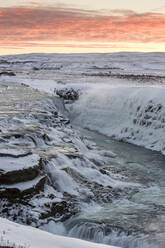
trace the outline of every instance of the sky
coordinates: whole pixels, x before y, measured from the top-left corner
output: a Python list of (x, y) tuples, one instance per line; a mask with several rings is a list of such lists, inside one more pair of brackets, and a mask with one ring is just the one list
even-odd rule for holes
[(74, 53), (105, 52), (134, 51), (145, 52), (165, 52), (165, 0), (0, 0), (0, 55), (38, 52), (51, 53)]

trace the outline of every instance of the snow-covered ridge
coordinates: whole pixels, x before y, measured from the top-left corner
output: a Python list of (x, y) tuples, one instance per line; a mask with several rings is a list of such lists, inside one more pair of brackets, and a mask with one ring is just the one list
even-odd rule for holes
[(0, 218), (0, 246), (5, 247), (26, 248), (47, 248), (45, 247), (52, 248), (114, 248), (114, 246), (110, 246), (101, 244), (97, 244), (77, 239), (64, 237), (56, 235), (51, 234), (34, 228), (17, 224), (2, 218)]
[(100, 72), (101, 69), (118, 71), (120, 72), (142, 74), (165, 75), (164, 71), (165, 67), (164, 53), (129, 53), (122, 53), (102, 54), (41, 54), (30, 54), (6, 56), (0, 56), (0, 69), (7, 68), (18, 70), (22, 69), (47, 70), (61, 70), (64, 72), (67, 70), (72, 72), (75, 70), (83, 72), (87, 69), (92, 69), (96, 72), (97, 68)]

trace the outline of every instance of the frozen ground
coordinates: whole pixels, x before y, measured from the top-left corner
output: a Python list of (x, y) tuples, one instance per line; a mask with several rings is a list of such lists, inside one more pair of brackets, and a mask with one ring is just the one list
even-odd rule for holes
[[(164, 180), (165, 170), (164, 166), (165, 158), (158, 151), (165, 154), (165, 143), (164, 139), (165, 127), (165, 102), (164, 98), (165, 92), (165, 59), (163, 53), (117, 53), (119, 54), (58, 55), (54, 54), (44, 55), (39, 54), (8, 56), (0, 57), (0, 81), (4, 82), (4, 87), (1, 87), (1, 97), (5, 88), (11, 94), (15, 83), (23, 83), (50, 94), (31, 93), (30, 89), (24, 105), (21, 105), (27, 90), (23, 84), (21, 97), (15, 99), (16, 102), (11, 112), (5, 107), (7, 97), (2, 102), (5, 110), (1, 111), (1, 120), (2, 124), (1, 143), (6, 142), (12, 149), (7, 151), (5, 146), (1, 152), (10, 158), (2, 158), (8, 166), (12, 160), (14, 169), (17, 154), (19, 158), (21, 169), (23, 158), (31, 161), (31, 154), (25, 154), (24, 149), (44, 158), (43, 165), (46, 176), (46, 186), (37, 199), (34, 195), (30, 200), (30, 205), (24, 205), (27, 199), (23, 203), (24, 214), (22, 219), (18, 214), (19, 206), (15, 205), (15, 211), (9, 208), (9, 218), (25, 223), (27, 219), (32, 219), (30, 224), (51, 232), (71, 236), (102, 243), (117, 245), (123, 248), (164, 248), (165, 244), (164, 234), (165, 230), (164, 217), (165, 187)], [(72, 88), (79, 91), (80, 97), (75, 101), (65, 101), (61, 99), (52, 97), (55, 89), (63, 89)], [(29, 107), (28, 98), (31, 94), (32, 98), (39, 97), (37, 103)], [(37, 184), (36, 179), (26, 178), (31, 181), (27, 188)], [(80, 134), (68, 125), (68, 117), (75, 129), (80, 129)], [(30, 167), (25, 163), (24, 171), (33, 169), (33, 162)], [(39, 170), (37, 179), (43, 176)], [(56, 216), (52, 215), (55, 208), (57, 209)], [(4, 184), (7, 191), (11, 187)], [(7, 168), (5, 173), (10, 173), (9, 168), (5, 166)], [(43, 101), (44, 96), (50, 99)], [(139, 147), (147, 147), (150, 151)], [(9, 116), (9, 121), (3, 121)], [(27, 191), (22, 187), (26, 196)], [(31, 205), (35, 206), (31, 212)], [(18, 181), (15, 186), (19, 188)], [(7, 216), (5, 210), (3, 216)], [(83, 139), (81, 135), (86, 135)], [(58, 116), (57, 111), (61, 112)]]

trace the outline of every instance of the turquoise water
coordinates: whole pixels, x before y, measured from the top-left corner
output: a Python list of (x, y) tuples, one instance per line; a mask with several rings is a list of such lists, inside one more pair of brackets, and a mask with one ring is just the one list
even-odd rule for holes
[(117, 141), (95, 132), (79, 128), (77, 128), (81, 134), (91, 141), (95, 143), (100, 149), (107, 150), (114, 152), (117, 156), (106, 161), (106, 165), (103, 165), (103, 169), (109, 171), (114, 177), (131, 184), (138, 183), (140, 186), (133, 191), (128, 188), (119, 190), (125, 192), (117, 198), (113, 197), (111, 202), (99, 204), (87, 205), (83, 208), (81, 213), (74, 217), (66, 223), (66, 227), (70, 236), (78, 237), (82, 239), (91, 240), (96, 242), (117, 245), (124, 248), (149, 248), (165, 248), (165, 162), (165, 157), (157, 152), (153, 151), (127, 143)]

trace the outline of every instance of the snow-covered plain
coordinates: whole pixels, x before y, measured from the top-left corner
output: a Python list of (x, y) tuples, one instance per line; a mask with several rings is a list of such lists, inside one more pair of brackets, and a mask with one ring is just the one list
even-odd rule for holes
[(109, 246), (101, 244), (98, 244), (77, 239), (64, 237), (56, 235), (51, 234), (47, 232), (42, 231), (35, 228), (21, 225), (12, 222), (2, 218), (0, 218), (0, 246), (4, 247), (23, 248), (76, 248), (114, 248), (114, 246)]

